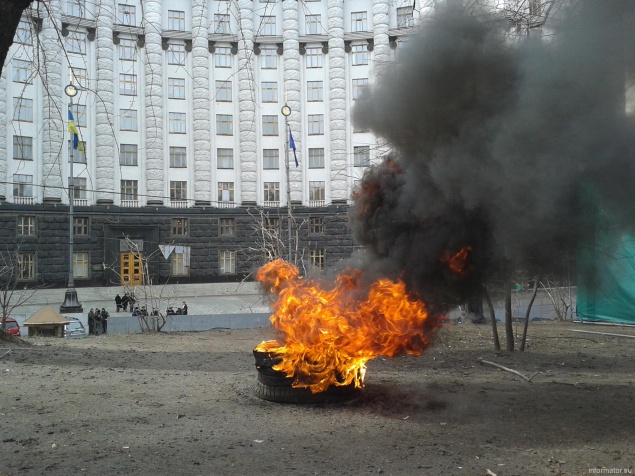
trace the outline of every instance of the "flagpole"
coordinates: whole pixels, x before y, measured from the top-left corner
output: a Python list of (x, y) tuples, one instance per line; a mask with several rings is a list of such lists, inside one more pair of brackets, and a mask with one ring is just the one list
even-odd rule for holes
[(285, 133), (286, 137), (285, 144), (285, 162), (286, 166), (287, 194), (288, 221), (287, 225), (288, 231), (288, 262), (292, 263), (292, 212), (291, 201), (290, 178), (289, 151), (290, 129), (288, 123), (288, 117), (291, 113), (291, 109), (286, 103), (286, 92), (285, 95), (285, 104), (282, 109), (282, 113), (285, 118)]

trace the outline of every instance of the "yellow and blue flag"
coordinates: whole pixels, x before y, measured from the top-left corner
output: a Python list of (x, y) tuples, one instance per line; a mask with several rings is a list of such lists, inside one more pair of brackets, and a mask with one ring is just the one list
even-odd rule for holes
[(69, 133), (73, 134), (73, 149), (80, 151), (84, 151), (83, 143), (79, 141), (79, 132), (75, 123), (74, 118), (70, 109), (69, 108), (68, 115), (68, 129)]
[(289, 143), (290, 147), (293, 151), (295, 160), (295, 164), (297, 168), (299, 165), (299, 164), (296, 153), (296, 147), (292, 134), (290, 127), (289, 129)]

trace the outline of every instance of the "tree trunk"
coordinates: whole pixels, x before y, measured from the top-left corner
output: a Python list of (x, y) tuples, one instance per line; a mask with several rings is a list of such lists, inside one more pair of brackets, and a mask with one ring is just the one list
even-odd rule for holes
[(492, 330), (494, 342), (495, 351), (501, 351), (499, 338), (497, 330), (497, 325), (494, 308), (491, 299), (486, 287), (483, 283), (482, 289), (484, 297), (485, 296), (489, 311)]
[(514, 337), (512, 321), (511, 294), (511, 282), (509, 277), (506, 273), (505, 278), (504, 290), (505, 300), (505, 319), (506, 341), (506, 351), (514, 351)]
[(0, 0), (0, 15), (3, 19), (4, 27), (0, 28), (0, 74), (13, 41), (15, 33), (23, 12), (31, 3), (32, 0)]
[(536, 275), (534, 284), (533, 293), (527, 308), (524, 325), (523, 334), (520, 346), (520, 351), (524, 351), (526, 342), (527, 333), (530, 314), (531, 309), (536, 298), (540, 275)]

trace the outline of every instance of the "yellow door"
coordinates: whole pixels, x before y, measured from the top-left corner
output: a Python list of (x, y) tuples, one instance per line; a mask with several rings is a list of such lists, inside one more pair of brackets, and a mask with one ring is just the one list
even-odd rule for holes
[(122, 252), (120, 255), (120, 277), (121, 275), (120, 284), (123, 285), (142, 285), (143, 279), (142, 256), (138, 256), (131, 252)]

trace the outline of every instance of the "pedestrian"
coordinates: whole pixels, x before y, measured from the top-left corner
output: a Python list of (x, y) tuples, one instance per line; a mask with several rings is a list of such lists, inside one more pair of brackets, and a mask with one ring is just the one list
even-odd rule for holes
[(98, 336), (101, 330), (101, 311), (97, 308), (95, 312), (94, 321), (94, 335)]
[(93, 308), (91, 308), (88, 314), (88, 319), (89, 335), (94, 335), (95, 331), (95, 314)]
[(129, 294), (126, 292), (122, 298), (122, 302), (121, 302), (124, 313), (125, 311), (126, 313), (127, 309), (129, 301)]
[(188, 311), (188, 307), (184, 300), (181, 310), (182, 310), (182, 315), (187, 315)]
[(121, 311), (122, 307), (122, 299), (120, 295), (118, 293), (115, 298), (116, 310), (117, 314), (118, 313)]
[(102, 308), (101, 317), (102, 329), (104, 334), (108, 333), (107, 332), (107, 328), (109, 313), (104, 309), (106, 308)]

